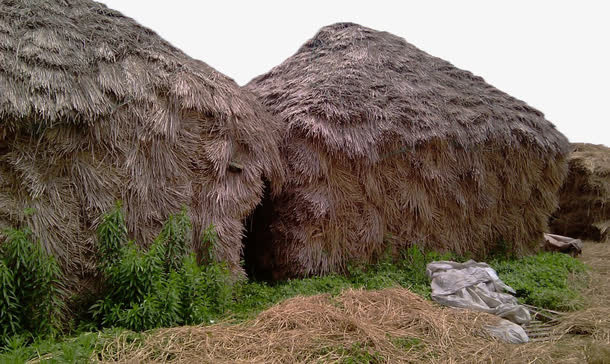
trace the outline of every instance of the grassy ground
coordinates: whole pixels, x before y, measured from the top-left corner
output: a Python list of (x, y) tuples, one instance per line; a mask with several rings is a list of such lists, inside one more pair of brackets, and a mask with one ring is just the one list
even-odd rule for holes
[[(376, 362), (457, 361), (467, 357), (472, 361), (523, 362), (551, 362), (555, 360), (578, 362), (607, 360), (610, 337), (608, 319), (610, 312), (605, 306), (610, 294), (610, 244), (587, 244), (581, 260), (591, 266), (589, 282), (583, 282), (585, 266), (567, 256), (558, 254), (544, 254), (520, 260), (498, 259), (492, 262), (502, 278), (516, 289), (522, 301), (536, 305), (565, 310), (580, 308), (568, 316), (549, 344), (503, 345), (481, 336), (480, 326), (492, 319), (484, 315), (442, 308), (424, 299), (429, 296), (428, 282), (424, 274), (427, 262), (447, 257), (410, 250), (399, 264), (382, 263), (368, 270), (352, 268), (348, 277), (335, 275), (286, 282), (275, 286), (250, 282), (240, 284), (235, 291), (235, 299), (226, 316), (218, 323), (202, 327), (183, 327), (138, 333), (117, 329), (80, 334), (67, 339), (39, 341), (27, 346), (18, 338), (13, 339), (5, 353), (0, 356), (0, 362), (81, 362), (91, 359), (120, 362), (149, 361), (232, 362), (241, 360), (276, 362), (296, 361), (307, 362)], [(588, 283), (591, 288), (582, 295), (582, 288)], [(360, 287), (374, 291), (359, 291)]]
[(598, 243), (587, 243), (580, 260), (591, 267), (591, 273), (588, 277), (588, 287), (582, 296), (584, 301), (581, 309), (568, 314), (559, 330), (560, 336), (554, 340), (550, 349), (553, 358), (566, 363), (581, 363), (585, 362), (592, 363), (610, 363), (610, 308), (608, 304), (610, 300), (610, 244)]
[[(524, 345), (508, 346), (499, 352), (494, 361), (506, 363), (610, 363), (610, 307), (608, 303), (610, 299), (610, 244), (586, 242), (582, 254), (578, 259), (590, 268), (586, 285), (581, 285), (581, 297), (578, 310), (567, 313), (553, 332), (551, 342), (539, 343), (529, 343)], [(580, 282), (582, 277), (576, 279), (576, 282)]]

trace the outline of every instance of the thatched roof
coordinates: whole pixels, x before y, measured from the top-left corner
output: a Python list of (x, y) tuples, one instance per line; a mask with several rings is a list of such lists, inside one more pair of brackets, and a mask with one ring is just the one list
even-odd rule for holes
[(551, 225), (552, 231), (559, 234), (599, 241), (610, 241), (610, 148), (603, 145), (598, 145), (582, 143), (574, 143), (568, 161), (569, 171), (566, 180), (559, 193), (559, 209), (554, 215)]
[[(0, 16), (0, 86), (3, 91), (0, 95), (2, 128), (9, 131), (21, 127), (39, 128), (63, 124), (72, 125), (91, 125), (115, 114), (118, 108), (127, 104), (155, 104), (161, 96), (171, 98), (178, 107), (225, 117), (257, 118), (256, 104), (249, 102), (235, 86), (234, 82), (202, 62), (192, 59), (163, 40), (152, 31), (102, 4), (91, 1), (65, 0), (49, 0), (25, 1), (3, 1)], [(151, 123), (149, 133), (165, 133), (162, 114), (155, 119), (148, 118)]]
[(568, 149), (567, 140), (539, 111), (487, 84), (483, 79), (424, 52), (397, 36), (349, 23), (339, 23), (323, 28), (291, 57), (267, 73), (254, 79), (247, 85), (273, 113), (282, 119), (288, 132), (280, 150), (289, 166), (287, 182), (283, 196), (270, 200), (271, 234), (259, 240), (270, 239), (272, 256), (262, 259), (271, 263), (259, 263), (277, 272), (306, 274), (337, 269), (349, 260), (372, 256), (386, 248), (418, 241), (424, 245), (448, 248), (460, 252), (485, 252), (490, 244), (501, 239), (508, 240), (511, 250), (524, 251), (544, 231), (547, 216), (555, 207), (554, 194), (564, 176), (565, 166), (563, 159)]
[[(101, 4), (87, 0), (4, 0), (0, 7), (0, 175), (0, 219), (3, 225), (29, 224), (46, 247), (57, 255), (67, 268), (81, 270), (92, 254), (91, 234), (101, 213), (110, 208), (116, 199), (123, 199), (131, 234), (143, 243), (152, 237), (169, 214), (179, 211), (181, 205), (187, 205), (194, 221), (195, 243), (202, 228), (211, 222), (216, 223), (221, 242), (218, 248), (220, 256), (237, 265), (241, 248), (242, 221), (261, 199), (264, 175), (276, 188), (282, 179), (277, 143), (279, 125), (249, 93), (240, 89), (234, 81), (201, 62), (191, 58), (136, 22)], [(241, 171), (229, 171), (229, 162), (242, 167)]]
[(456, 68), (448, 62), (429, 55), (397, 36), (349, 23), (340, 23), (323, 28), (300, 48), (297, 53), (269, 72), (252, 80), (248, 87), (259, 93), (270, 110), (288, 122), (290, 128), (301, 131), (325, 144), (330, 151), (339, 151), (353, 157), (366, 156), (372, 161), (379, 160), (378, 142), (386, 143), (389, 136), (398, 137), (404, 145), (411, 145), (437, 137), (454, 139), (459, 145), (467, 146), (484, 142), (491, 139), (512, 143), (521, 140), (537, 144), (541, 148), (554, 152), (566, 150), (565, 138), (546, 120), (541, 112), (487, 84), (482, 78)]

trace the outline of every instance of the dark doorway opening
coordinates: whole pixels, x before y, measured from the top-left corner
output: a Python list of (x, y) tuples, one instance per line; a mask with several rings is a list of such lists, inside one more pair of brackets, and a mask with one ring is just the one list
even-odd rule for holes
[(245, 265), (244, 267), (249, 278), (254, 280), (273, 281), (273, 266), (274, 252), (272, 244), (272, 236), (271, 227), (272, 217), (274, 212), (270, 195), (270, 184), (268, 180), (264, 179), (264, 188), (262, 200), (251, 214), (246, 219), (244, 223), (245, 227), (245, 235), (243, 239), (243, 258)]

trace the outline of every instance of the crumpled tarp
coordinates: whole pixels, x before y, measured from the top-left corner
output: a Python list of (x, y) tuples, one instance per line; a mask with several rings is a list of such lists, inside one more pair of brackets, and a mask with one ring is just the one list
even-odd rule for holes
[[(518, 324), (525, 324), (531, 320), (531, 316), (527, 308), (519, 304), (516, 298), (507, 292), (514, 294), (515, 292), (511, 287), (502, 282), (495, 271), (487, 264), (470, 260), (464, 263), (460, 263), (449, 261), (441, 261), (429, 263), (426, 269), (426, 274), (431, 280), (431, 298), (438, 303), (448, 306), (470, 309), (490, 313)], [(521, 326), (504, 323), (488, 330), (492, 335), (510, 342), (517, 343), (529, 341), (527, 335)]]
[(544, 233), (545, 245), (545, 249), (551, 251), (560, 252), (568, 254), (572, 256), (576, 256), (582, 253), (583, 244), (581, 240), (564, 236), (554, 234), (550, 234)]

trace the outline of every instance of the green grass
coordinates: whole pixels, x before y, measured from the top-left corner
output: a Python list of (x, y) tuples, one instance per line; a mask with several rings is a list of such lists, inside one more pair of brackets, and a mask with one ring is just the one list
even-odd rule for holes
[(421, 339), (417, 338), (407, 337), (394, 337), (390, 338), (391, 342), (397, 347), (402, 349), (405, 351), (416, 350), (422, 348), (424, 345)]
[(382, 356), (370, 346), (368, 345), (357, 342), (348, 347), (342, 346), (332, 347), (328, 347), (321, 350), (316, 354), (318, 357), (322, 357), (331, 355), (334, 357), (339, 357), (338, 363), (345, 364), (360, 364), (365, 363), (372, 364), (383, 363), (384, 361)]
[[(50, 362), (82, 362), (100, 349), (100, 343), (121, 333), (131, 334), (161, 327), (207, 324), (221, 320), (243, 321), (254, 317), (260, 312), (290, 297), (323, 294), (337, 295), (347, 289), (379, 289), (401, 286), (430, 299), (430, 285), (425, 273), (427, 263), (437, 260), (466, 260), (455, 255), (423, 251), (415, 246), (403, 251), (400, 257), (387, 256), (374, 265), (350, 264), (344, 273), (293, 280), (272, 284), (250, 281), (234, 282), (225, 263), (216, 260), (214, 254), (217, 238), (213, 224), (206, 228), (201, 243), (201, 259), (197, 260), (190, 250), (191, 223), (186, 209), (169, 217), (158, 236), (147, 249), (128, 239), (122, 206), (120, 202), (104, 216), (98, 228), (98, 272), (101, 278), (100, 293), (83, 302), (83, 307), (75, 307), (79, 313), (68, 324), (61, 317), (63, 303), (59, 267), (53, 257), (48, 256), (31, 237), (27, 229), (7, 229), (0, 231), (5, 238), (0, 250), (0, 362), (21, 362), (34, 358), (42, 358)], [(578, 307), (580, 294), (575, 285), (584, 283), (585, 265), (566, 255), (546, 253), (520, 259), (506, 257), (508, 244), (501, 241), (495, 251), (501, 255), (489, 261), (504, 281), (515, 288), (521, 302), (551, 309), (567, 310)], [(352, 351), (356, 360), (371, 350), (359, 348), (343, 348)], [(395, 343), (407, 349), (417, 345), (416, 338)]]
[[(122, 329), (106, 329), (99, 332), (87, 332), (71, 337), (51, 338), (47, 338), (43, 340), (35, 340), (28, 345), (29, 340), (22, 336), (15, 336), (10, 339), (7, 346), (0, 355), (0, 363), (24, 363), (29, 360), (40, 360), (45, 363), (83, 363), (88, 362), (94, 353), (100, 351), (106, 341), (112, 341), (126, 330)], [(129, 333), (139, 339), (143, 334), (133, 333)]]
[(579, 289), (583, 287), (587, 269), (583, 263), (565, 254), (548, 252), (517, 259), (501, 260), (497, 259), (490, 262), (491, 266), (497, 271), (500, 278), (507, 284), (515, 289), (517, 298), (523, 303), (554, 310), (574, 310), (580, 307), (582, 299)]
[(347, 275), (332, 274), (324, 276), (290, 280), (270, 285), (263, 282), (244, 282), (238, 283), (234, 290), (234, 299), (228, 309), (230, 317), (239, 320), (251, 318), (263, 310), (286, 299), (297, 296), (308, 296), (325, 293), (333, 295), (337, 295), (347, 288), (362, 289), (382, 289), (391, 287), (402, 286), (426, 298), (430, 298), (430, 290), (429, 281), (425, 274), (426, 265), (435, 260), (442, 260), (457, 259), (452, 254), (440, 254), (433, 252), (425, 253), (415, 246), (406, 250), (397, 262), (392, 262), (387, 258), (377, 264), (368, 266), (356, 265), (349, 266)]
[[(283, 300), (300, 295), (307, 296), (324, 293), (336, 295), (349, 288), (380, 289), (396, 286), (406, 287), (428, 299), (430, 292), (429, 282), (425, 274), (426, 264), (434, 260), (462, 260), (450, 255), (442, 255), (433, 252), (425, 253), (415, 247), (405, 251), (401, 259), (393, 263), (387, 260), (371, 266), (351, 266), (346, 275), (331, 274), (326, 276), (291, 280), (271, 285), (266, 283), (248, 281), (236, 283), (232, 291), (232, 298), (225, 312), (215, 317), (213, 321), (230, 319), (240, 321), (255, 317), (258, 313)], [(497, 258), (489, 262), (496, 269), (501, 279), (517, 290), (517, 295), (522, 302), (546, 308), (564, 310), (577, 308), (580, 296), (577, 284), (584, 284), (586, 269), (584, 264), (564, 254), (554, 253), (541, 253), (537, 255), (518, 259)], [(0, 355), (0, 363), (20, 363), (30, 359), (43, 357), (54, 363), (74, 363), (86, 361), (92, 354), (99, 351), (105, 341), (115, 338), (126, 330), (118, 328), (104, 330), (97, 332), (75, 333), (70, 337), (51, 338), (46, 340), (35, 340), (31, 345), (25, 338), (13, 337)], [(372, 363), (379, 359), (369, 348), (357, 346), (343, 349), (342, 354), (348, 362), (360, 362), (365, 359)], [(396, 338), (395, 345), (402, 347), (406, 350), (415, 349), (421, 344), (418, 338)]]

